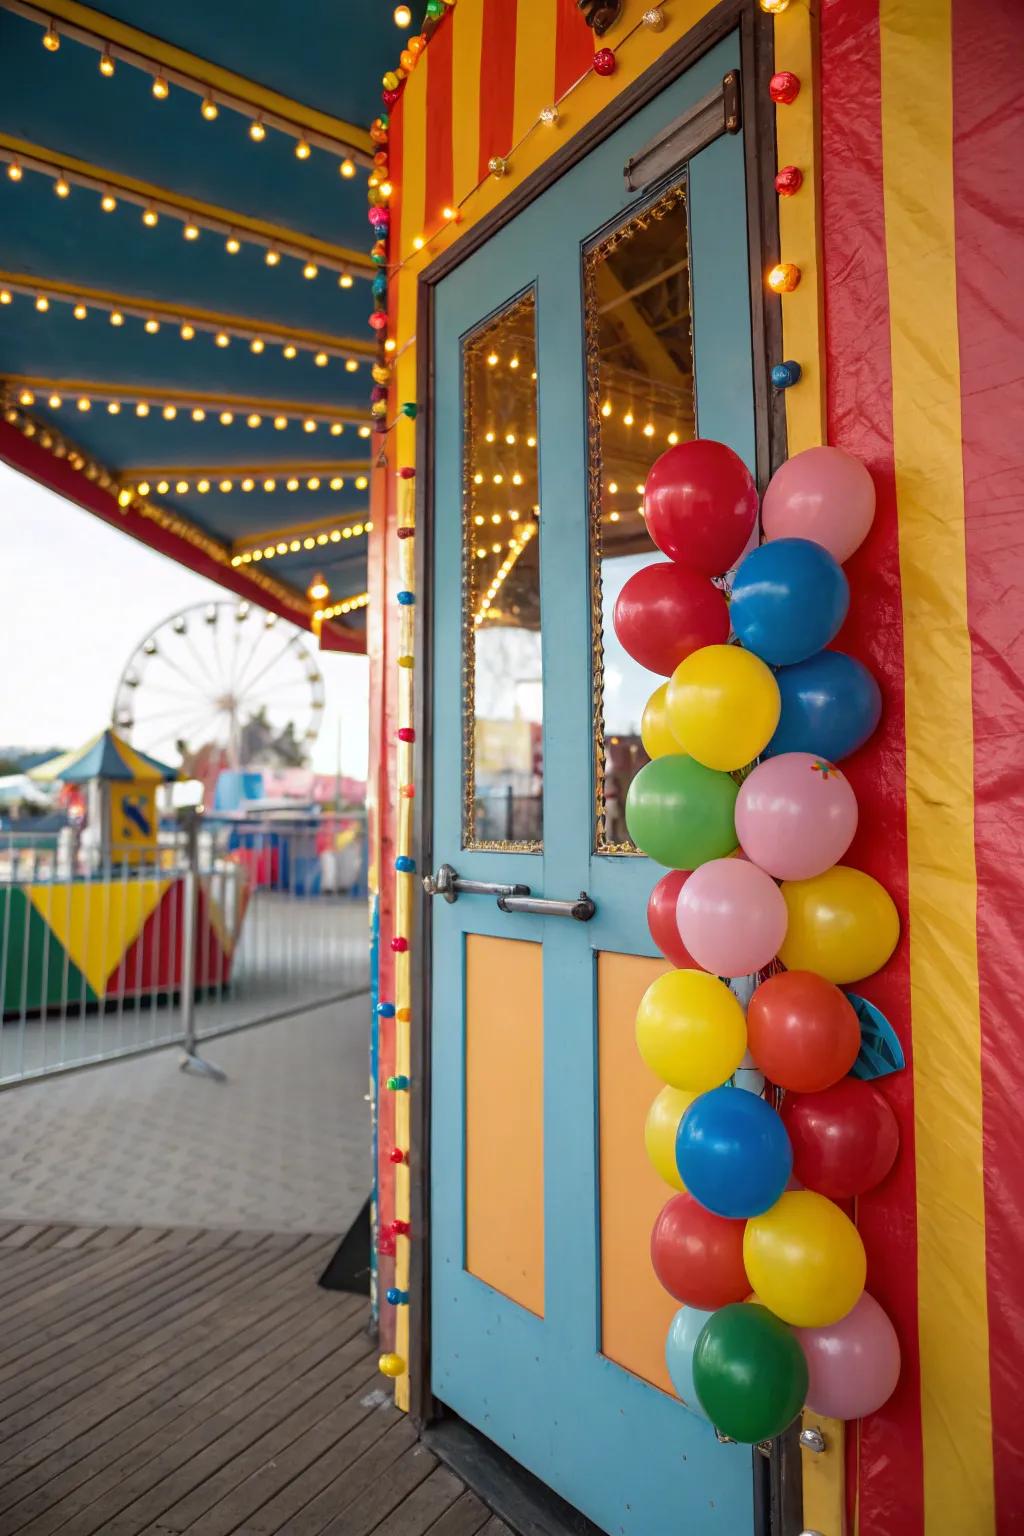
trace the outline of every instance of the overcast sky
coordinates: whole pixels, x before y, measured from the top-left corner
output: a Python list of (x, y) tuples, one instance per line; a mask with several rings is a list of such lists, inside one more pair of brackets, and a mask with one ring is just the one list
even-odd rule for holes
[[(0, 464), (0, 628), (3, 638), (0, 666), (0, 746), (76, 746), (110, 722), (112, 701), (121, 670), (137, 646), (161, 620), (186, 605), (231, 595)], [(361, 778), (366, 774), (368, 705), (366, 658), (324, 653), (318, 657), (326, 692), (324, 724), (313, 751), (313, 765), (319, 772), (335, 772), (339, 723), (343, 772)]]

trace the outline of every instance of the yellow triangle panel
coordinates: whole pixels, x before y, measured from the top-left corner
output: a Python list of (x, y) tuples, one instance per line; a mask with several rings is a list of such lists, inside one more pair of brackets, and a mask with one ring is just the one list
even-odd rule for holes
[(98, 995), (102, 995), (108, 978), (115, 969), (170, 885), (170, 880), (114, 879), (54, 884), (38, 884), (27, 887), (29, 899)]

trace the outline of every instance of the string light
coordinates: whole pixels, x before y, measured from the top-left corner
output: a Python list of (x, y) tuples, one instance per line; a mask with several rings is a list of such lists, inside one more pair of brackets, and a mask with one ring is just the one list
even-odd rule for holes
[(60, 408), (62, 404), (62, 397), (58, 394), (54, 393), (49, 396), (48, 403), (49, 407), (55, 410)]
[(297, 350), (295, 346), (291, 344), (287, 344), (282, 350), (282, 354), (285, 359), (290, 360), (295, 358), (297, 354)]
[(346, 372), (353, 373), (357, 371), (359, 366), (358, 360), (354, 358), (347, 358), (344, 365)]
[(91, 400), (87, 397), (80, 397), (77, 402), (77, 407), (79, 411), (84, 413), (91, 410)]
[(153, 79), (152, 88), (152, 95), (159, 100), (166, 100), (169, 94), (169, 87), (163, 75), (158, 73)]
[(393, 15), (394, 23), (400, 28), (405, 29), (410, 26), (412, 19), (412, 13), (409, 5), (404, 3), (396, 6)]
[(265, 348), (265, 344), (263, 340), (257, 337), (252, 340), (250, 344), (250, 350), (254, 355), (261, 355)]
[(111, 193), (106, 193), (102, 196), (100, 205), (103, 212), (113, 212), (117, 206), (116, 198)]
[[(336, 436), (342, 435), (344, 428), (344, 424), (340, 422), (335, 422), (331, 424), (330, 431), (331, 435)], [(360, 435), (367, 435), (369, 434), (364, 434), (362, 429), (360, 429)]]
[(230, 254), (238, 254), (241, 248), (240, 242), (236, 236), (231, 234), (225, 242), (225, 249)]
[(98, 67), (100, 72), (104, 77), (108, 78), (112, 77), (115, 71), (114, 61), (109, 52), (109, 49), (105, 48), (100, 58)]
[(167, 405), (163, 408), (162, 415), (164, 420), (169, 421), (173, 421), (177, 415), (177, 408), (172, 405)]
[(146, 418), (150, 413), (150, 406), (145, 402), (138, 402), (135, 407), (135, 413), (138, 418)]
[(180, 338), (185, 341), (191, 341), (195, 336), (195, 330), (194, 326), (186, 322), (181, 325), (179, 332)]
[(197, 407), (192, 409), (191, 416), (192, 420), (197, 423), (200, 423), (206, 419), (206, 412), (202, 407)]
[(219, 331), (215, 337), (215, 345), (220, 348), (227, 348), (230, 344), (230, 337), (225, 331)]
[(8, 163), (7, 173), (8, 177), (11, 181), (18, 182), (23, 178), (23, 170), (16, 156)]
[(208, 94), (204, 99), (201, 108), (201, 114), (206, 121), (215, 121), (219, 114), (218, 108), (212, 96)]
[(142, 215), (142, 221), (145, 226), (152, 228), (158, 224), (158, 215), (153, 206), (147, 206)]
[(55, 52), (59, 50), (60, 46), (60, 38), (51, 19), (42, 39), (42, 44), (49, 52)]
[(266, 136), (266, 129), (261, 116), (258, 115), (250, 124), (249, 129), (249, 136), (255, 143), (263, 142)]
[(339, 172), (342, 177), (346, 179), (350, 179), (356, 175), (356, 165), (351, 159), (346, 157), (339, 163)]
[(119, 310), (112, 310), (109, 316), (109, 323), (115, 327), (121, 327), (124, 322), (124, 316)]
[(295, 157), (301, 160), (309, 159), (311, 151), (308, 142), (301, 136), (296, 142), (294, 148)]
[(677, 431), (673, 430), (668, 433), (667, 438), (668, 443), (672, 446), (675, 446), (679, 441), (679, 435)]
[(49, 300), (44, 296), (38, 296), (35, 302), (35, 307), (38, 312), (43, 313), (47, 312), (49, 308)]
[(303, 276), (308, 280), (315, 279), (318, 275), (318, 266), (312, 261), (307, 261), (303, 268)]
[(278, 265), (280, 261), (280, 253), (274, 247), (270, 247), (266, 250), (264, 258), (265, 262), (268, 266), (274, 267)]
[(146, 321), (144, 328), (147, 333), (153, 335), (158, 333), (160, 329), (159, 322), (151, 318)]
[(274, 427), (278, 430), (283, 430), (288, 426), (287, 417), (279, 415), (274, 418)]
[(353, 285), (354, 280), (351, 274), (347, 272), (342, 272), (339, 277), (338, 282), (339, 287), (343, 289), (351, 289)]
[(73, 311), (73, 317), (77, 320), (84, 320), (87, 315), (87, 307), (83, 304), (75, 304)]
[(70, 195), (71, 187), (63, 173), (61, 173), (54, 182), (54, 192), (58, 197), (65, 198)]
[(200, 235), (200, 231), (197, 225), (189, 220), (183, 227), (183, 237), (188, 241), (193, 241), (198, 239)]

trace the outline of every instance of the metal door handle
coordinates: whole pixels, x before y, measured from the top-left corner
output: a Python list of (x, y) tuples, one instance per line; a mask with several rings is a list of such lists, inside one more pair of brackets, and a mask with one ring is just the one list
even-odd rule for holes
[(431, 896), (441, 895), (449, 903), (455, 902), (460, 894), (493, 895), (500, 898), (511, 897), (529, 897), (530, 887), (524, 884), (508, 884), (462, 879), (451, 865), (442, 863), (435, 875), (424, 876), (422, 884), (427, 894)]
[(496, 905), (503, 911), (511, 913), (526, 913), (547, 916), (565, 917), (585, 922), (591, 920), (596, 912), (595, 904), (585, 891), (573, 900), (550, 899), (524, 894), (501, 895)]
[(499, 909), (505, 912), (567, 917), (580, 921), (588, 921), (595, 915), (596, 905), (586, 892), (581, 892), (575, 900), (555, 900), (532, 895), (530, 886), (523, 884), (504, 884), (462, 878), (452, 866), (446, 863), (441, 865), (434, 875), (425, 876), (422, 883), (427, 894), (431, 896), (441, 895), (448, 903), (454, 903), (460, 894), (495, 895)]

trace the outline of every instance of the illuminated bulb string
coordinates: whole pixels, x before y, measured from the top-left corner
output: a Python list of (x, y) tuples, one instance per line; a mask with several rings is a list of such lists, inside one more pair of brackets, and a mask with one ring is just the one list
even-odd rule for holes
[(322, 530), (314, 536), (310, 534), (300, 538), (281, 539), (257, 549), (242, 552), (231, 557), (231, 565), (237, 567), (298, 553), (311, 551), (317, 548), (364, 536), (372, 532), (373, 524), (369, 521), (364, 523), (354, 523), (328, 530)]

